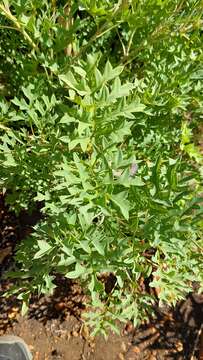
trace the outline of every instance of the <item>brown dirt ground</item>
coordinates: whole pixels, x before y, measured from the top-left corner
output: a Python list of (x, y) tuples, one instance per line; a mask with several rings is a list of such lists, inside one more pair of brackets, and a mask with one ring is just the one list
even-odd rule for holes
[(186, 301), (179, 303), (175, 309), (156, 309), (156, 317), (147, 324), (143, 323), (140, 327), (135, 329), (130, 322), (121, 328), (121, 335), (110, 334), (107, 340), (100, 336), (92, 339), (87, 328), (82, 321), (81, 315), (85, 307), (86, 299), (81, 288), (77, 282), (73, 282), (61, 277), (56, 278), (56, 288), (53, 296), (33, 297), (30, 305), (29, 314), (25, 317), (20, 316), (20, 303), (14, 296), (9, 299), (2, 296), (12, 286), (12, 281), (2, 276), (6, 270), (12, 267), (15, 248), (16, 243), (23, 239), (40, 217), (39, 209), (30, 215), (24, 212), (17, 218), (9, 211), (5, 205), (3, 196), (0, 196), (0, 335), (7, 334), (12, 334), (20, 336), (26, 341), (32, 351), (34, 360), (117, 360), (130, 360), (134, 359), (141, 360), (147, 359), (151, 360), (174, 359), (182, 360), (187, 359), (200, 359), (199, 346), (203, 321), (203, 295), (190, 294)]

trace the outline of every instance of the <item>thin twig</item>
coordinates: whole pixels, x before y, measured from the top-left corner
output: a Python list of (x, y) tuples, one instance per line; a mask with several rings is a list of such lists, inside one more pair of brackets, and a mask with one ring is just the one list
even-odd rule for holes
[(76, 54), (75, 58), (76, 58), (80, 57), (83, 52), (97, 39), (114, 28), (118, 27), (123, 21), (119, 21), (118, 23), (113, 25), (106, 29), (105, 28), (107, 24), (108, 23), (103, 24), (99, 30), (91, 37), (87, 44), (81, 47), (80, 51)]
[(122, 46), (124, 57), (126, 57), (127, 56), (127, 52), (123, 41), (122, 40), (118, 30), (117, 28), (117, 33), (121, 44)]
[[(149, 36), (147, 40), (147, 43), (151, 43), (150, 44), (160, 36), (162, 35), (166, 35), (169, 28), (167, 27), (164, 28), (164, 26), (159, 25)], [(123, 65), (125, 66), (132, 62), (134, 60), (135, 60), (139, 52), (145, 48), (146, 47), (145, 42), (146, 44), (146, 38), (140, 45), (140, 46), (133, 51), (133, 55), (130, 56), (130, 54), (128, 55), (128, 59), (123, 59), (126, 60)], [(160, 32), (162, 31), (159, 31), (164, 29), (166, 31)]]
[(15, 27), (4, 25), (0, 25), (0, 29), (10, 29), (12, 30), (21, 31)]
[(14, 15), (13, 16), (9, 9), (0, 4), (0, 10), (4, 15), (6, 18), (13, 22), (15, 26), (14, 29), (21, 32), (24, 37), (31, 46), (35, 49), (37, 49), (37, 45), (36, 45), (28, 34), (22, 26)]
[(132, 44), (133, 38), (135, 34), (135, 30), (134, 29), (131, 33), (128, 44), (126, 52), (126, 56), (130, 55), (129, 54), (130, 49)]
[(192, 241), (196, 246), (197, 248), (198, 246), (199, 250), (203, 251), (203, 247), (202, 249), (201, 245), (198, 244), (195, 240), (191, 239)]
[(0, 124), (0, 129), (7, 131), (11, 129), (2, 124)]
[[(66, 30), (70, 30), (70, 29), (73, 25), (73, 17), (71, 15), (71, 0), (69, 0), (64, 9), (64, 12), (67, 18), (65, 21), (65, 28)], [(73, 44), (74, 43), (70, 42), (65, 49), (65, 53), (67, 56), (71, 56), (73, 52)]]
[[(199, 342), (201, 339), (200, 339), (203, 328), (203, 324), (202, 324), (199, 330), (195, 339), (193, 347), (190, 358), (192, 360), (196, 350)], [(202, 360), (201, 357), (198, 359)], [(201, 349), (200, 350), (201, 352)]]

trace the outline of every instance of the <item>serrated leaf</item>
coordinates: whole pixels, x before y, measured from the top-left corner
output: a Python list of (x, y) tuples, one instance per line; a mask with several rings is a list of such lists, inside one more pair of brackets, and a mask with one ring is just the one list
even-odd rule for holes
[(45, 274), (43, 277), (46, 287), (45, 285), (45, 290), (48, 295), (53, 295), (53, 292), (56, 287), (57, 286), (53, 283), (54, 277), (55, 276), (50, 276), (49, 274)]
[(62, 254), (60, 259), (57, 265), (58, 266), (66, 266), (66, 267), (75, 263), (76, 261), (75, 257), (73, 256), (69, 257), (65, 257), (64, 254)]
[(129, 96), (130, 93), (134, 87), (134, 85), (130, 83), (128, 83), (121, 85), (121, 82), (118, 76), (114, 81), (112, 88), (112, 90), (110, 94), (109, 99), (110, 102), (116, 100), (117, 98), (121, 98), (125, 96)]
[(26, 88), (22, 86), (22, 90), (24, 94), (31, 103), (34, 99), (34, 96), (32, 92), (31, 91), (33, 88), (33, 86), (29, 86)]
[(86, 268), (82, 266), (78, 263), (76, 263), (75, 270), (67, 273), (66, 272), (65, 276), (70, 279), (74, 279), (78, 278), (82, 275), (86, 273)]
[(99, 69), (95, 68), (94, 71), (96, 86), (96, 87), (100, 87), (103, 81), (103, 78), (101, 72), (100, 73)]
[(23, 24), (24, 25), (26, 26), (30, 19), (30, 16), (28, 16), (24, 14), (22, 14), (20, 18), (20, 20)]
[(73, 66), (73, 68), (77, 74), (78, 74), (83, 78), (87, 77), (86, 76), (86, 71), (82, 68), (78, 66)]
[(24, 316), (28, 313), (29, 308), (28, 303), (27, 301), (24, 301), (22, 302), (21, 315)]
[(119, 106), (121, 107), (111, 112), (108, 116), (109, 121), (114, 120), (115, 120), (119, 117), (126, 117), (130, 119), (134, 119), (134, 117), (133, 113), (136, 112), (145, 112), (145, 108), (146, 108), (144, 104), (139, 103), (135, 102), (134, 102), (130, 104), (126, 104), (123, 106)]
[(10, 153), (9, 152), (6, 156), (6, 160), (3, 162), (4, 166), (11, 166), (16, 167), (17, 165), (17, 164), (12, 154)]
[(131, 183), (134, 187), (135, 186), (141, 187), (145, 185), (145, 184), (140, 177), (136, 176), (134, 176), (131, 181)]
[(68, 142), (70, 147), (70, 138), (67, 136), (63, 136), (59, 138), (62, 142), (67, 144)]
[(101, 239), (95, 235), (98, 235), (96, 234), (95, 233), (92, 239), (92, 242), (96, 250), (100, 255), (104, 256), (105, 254), (105, 245), (106, 244), (102, 243), (102, 239)]
[(90, 141), (90, 138), (88, 137), (86, 138), (78, 138), (73, 140), (69, 142), (69, 149), (70, 151), (74, 149), (79, 143), (81, 147), (83, 152), (86, 152), (88, 145)]
[(79, 241), (79, 242), (84, 251), (89, 254), (91, 253), (91, 250), (89, 245), (89, 241), (87, 240), (83, 240)]
[(63, 243), (62, 250), (65, 254), (66, 254), (71, 257), (73, 256), (72, 253), (72, 249), (71, 249), (64, 244)]
[(12, 100), (10, 101), (17, 106), (22, 110), (27, 110), (29, 109), (29, 105), (26, 103), (24, 99), (20, 100), (19, 101), (16, 97)]
[(154, 184), (156, 188), (157, 193), (158, 192), (160, 187), (160, 169), (161, 171), (162, 160), (161, 155), (159, 155), (154, 166), (152, 170), (152, 181)]
[(131, 103), (126, 105), (123, 110), (125, 110), (123, 111), (127, 113), (130, 112), (128, 113), (140, 112), (144, 112), (144, 111), (146, 107), (145, 105), (135, 101)]
[(77, 120), (73, 117), (67, 114), (66, 114), (61, 118), (62, 119), (58, 122), (64, 124), (69, 124), (75, 122), (77, 122)]
[(136, 186), (140, 187), (145, 185), (145, 184), (141, 179), (140, 177), (136, 176), (131, 177), (129, 169), (127, 169), (119, 176), (117, 181), (124, 186), (128, 187), (132, 186)]
[(40, 258), (52, 250), (52, 247), (44, 240), (38, 240), (38, 245), (40, 249), (36, 254), (35, 252), (34, 259), (38, 259)]
[(129, 215), (130, 205), (129, 201), (127, 199), (127, 192), (125, 191), (122, 192), (117, 194), (112, 194), (110, 197), (113, 202), (119, 207), (121, 212), (127, 221), (129, 219)]
[(76, 91), (79, 95), (83, 96), (87, 94), (89, 92), (86, 90), (81, 90), (79, 85), (71, 72), (70, 71), (66, 74), (62, 74), (58, 76), (60, 80), (64, 82), (68, 87)]
[(84, 130), (85, 130), (90, 127), (90, 124), (85, 122), (79, 121), (78, 126), (78, 133), (81, 138), (82, 133), (83, 135)]
[(34, 199), (37, 201), (44, 201), (46, 196), (44, 195), (46, 194), (43, 194), (39, 192), (38, 192)]
[(111, 64), (108, 60), (105, 66), (103, 77), (103, 78), (105, 81), (109, 81), (119, 76), (123, 70), (124, 67), (122, 66), (117, 66), (117, 67), (113, 69)]

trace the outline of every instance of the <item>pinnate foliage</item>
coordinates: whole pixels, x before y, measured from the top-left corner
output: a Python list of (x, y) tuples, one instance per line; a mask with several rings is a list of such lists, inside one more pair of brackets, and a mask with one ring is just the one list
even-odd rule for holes
[[(61, 1), (7, 0), (0, 4), (1, 57), (0, 84), (1, 109), (0, 120), (0, 188), (7, 191), (7, 201), (17, 213), (22, 209), (32, 210), (38, 201), (42, 207), (42, 220), (35, 226), (33, 234), (20, 243), (16, 256), (16, 272), (9, 275), (21, 279), (15, 290), (23, 301), (23, 312), (32, 292), (49, 293), (54, 289), (54, 275), (60, 273), (70, 279), (79, 279), (89, 297), (90, 308), (96, 310), (87, 312), (86, 316), (95, 333), (111, 328), (116, 331), (115, 321), (133, 320), (135, 324), (149, 316), (157, 295), (160, 303), (174, 304), (192, 290), (193, 281), (197, 282), (201, 292), (203, 283), (202, 262), (202, 201), (201, 197), (202, 159), (199, 149), (193, 139), (193, 131), (200, 125), (202, 106), (202, 65), (201, 30), (202, 22), (201, 1), (161, 1), (157, 0), (133, 1), (70, 1), (66, 4)], [(105, 284), (105, 278), (112, 278), (110, 289)], [(156, 292), (143, 290), (142, 282)]]

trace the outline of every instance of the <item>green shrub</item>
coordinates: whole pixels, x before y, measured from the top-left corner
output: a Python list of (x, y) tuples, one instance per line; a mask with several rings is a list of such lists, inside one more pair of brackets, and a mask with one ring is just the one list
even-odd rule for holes
[(193, 281), (197, 282), (201, 292), (203, 283), (202, 262), (202, 200), (199, 195), (201, 191), (202, 159), (193, 139), (192, 130), (200, 124), (202, 105), (202, 65), (201, 32), (202, 22), (201, 1), (162, 1), (156, 0), (134, 1), (69, 1), (68, 5), (61, 1), (15, 0), (0, 4), (1, 54), (0, 86), (1, 104), (0, 137), (0, 168), (1, 172), (0, 189), (7, 189), (7, 201), (16, 212), (35, 207), (36, 202), (42, 202), (43, 218), (35, 227), (32, 235), (20, 243), (16, 256), (16, 265), (19, 270), (10, 275), (22, 280), (15, 290), (26, 308), (31, 292), (46, 293), (54, 290), (54, 274), (60, 273), (71, 279), (79, 279), (89, 297), (89, 305), (94, 311), (87, 312), (87, 320), (94, 328), (94, 333), (104, 332), (109, 328), (115, 330), (115, 321), (133, 319), (135, 325), (148, 317), (156, 300), (152, 292), (143, 291), (142, 282), (147, 287), (155, 288), (160, 303), (174, 304), (192, 290)]

